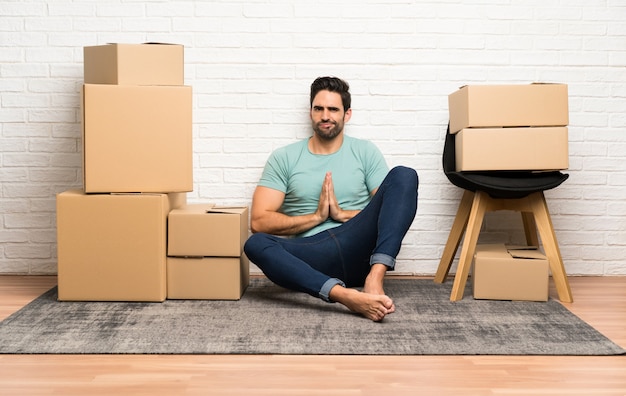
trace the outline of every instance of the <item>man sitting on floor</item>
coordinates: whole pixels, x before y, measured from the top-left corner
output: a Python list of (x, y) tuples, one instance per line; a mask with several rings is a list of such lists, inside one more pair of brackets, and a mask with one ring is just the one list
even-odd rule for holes
[(258, 266), (271, 281), (288, 289), (304, 292), (329, 302), (338, 302), (374, 321), (381, 321), (386, 315), (395, 311), (394, 301), (384, 293), (383, 283), (386, 272), (393, 269), (402, 241), (416, 214), (417, 204), (418, 177), (414, 170), (406, 167), (396, 167), (389, 171), (382, 154), (373, 143), (344, 135), (344, 124), (349, 121), (352, 113), (349, 86), (345, 81), (334, 77), (321, 77), (312, 82), (310, 94), (310, 116), (313, 132), (311, 137), (278, 149), (272, 153), (265, 166), (259, 183), (254, 193), (251, 211), (251, 227), (253, 234), (246, 242), (244, 249), (248, 258)]

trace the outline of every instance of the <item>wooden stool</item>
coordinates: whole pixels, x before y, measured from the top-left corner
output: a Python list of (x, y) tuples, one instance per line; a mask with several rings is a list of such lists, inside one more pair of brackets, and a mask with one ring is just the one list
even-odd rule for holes
[(548, 260), (559, 298), (562, 302), (573, 302), (572, 295), (548, 209), (543, 192), (536, 192), (520, 199), (491, 198), (487, 193), (480, 191), (472, 192), (466, 189), (462, 198), (439, 265), (434, 281), (443, 284), (448, 274), (462, 237), (465, 233), (464, 240), (450, 298), (451, 302), (463, 299), (465, 287), (485, 213), (500, 210), (509, 210), (521, 212), (527, 244), (539, 246), (538, 230)]

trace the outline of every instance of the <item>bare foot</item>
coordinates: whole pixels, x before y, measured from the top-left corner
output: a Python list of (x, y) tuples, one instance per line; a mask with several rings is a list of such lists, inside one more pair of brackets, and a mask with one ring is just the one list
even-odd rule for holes
[(363, 288), (363, 292), (373, 294), (384, 295), (385, 293), (384, 292), (382, 279), (377, 279), (374, 277), (370, 275), (369, 274), (365, 281), (364, 287)]
[[(387, 270), (387, 267), (381, 264), (374, 264), (371, 269), (370, 272), (366, 278), (364, 286), (362, 290), (365, 293), (380, 295), (385, 295), (384, 289), (383, 287), (384, 277)], [(391, 306), (389, 314), (395, 311), (395, 305)]]
[(353, 289), (347, 288), (337, 285), (331, 289), (330, 294), (331, 299), (344, 305), (353, 312), (359, 313), (369, 319), (375, 321), (381, 321), (387, 314), (392, 313), (395, 309), (393, 301), (387, 295), (374, 294), (363, 292)]
[(363, 291), (368, 293), (384, 295), (383, 285), (384, 279), (387, 269), (386, 265), (380, 264), (374, 264), (370, 267), (370, 271), (366, 278), (364, 285)]

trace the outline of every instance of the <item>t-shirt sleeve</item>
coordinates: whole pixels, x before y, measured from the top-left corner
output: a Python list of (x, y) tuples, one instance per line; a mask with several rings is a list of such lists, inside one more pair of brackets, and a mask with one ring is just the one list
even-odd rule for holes
[(379, 149), (375, 144), (369, 141), (365, 141), (365, 150), (366, 152), (364, 157), (365, 161), (365, 167), (366, 171), (365, 175), (365, 179), (367, 187), (370, 192), (375, 189), (378, 188), (386, 176), (389, 170), (388, 166), (381, 151)]
[(283, 150), (276, 150), (271, 154), (266, 163), (264, 168), (258, 185), (274, 189), (286, 193), (289, 179), (289, 171), (287, 158)]

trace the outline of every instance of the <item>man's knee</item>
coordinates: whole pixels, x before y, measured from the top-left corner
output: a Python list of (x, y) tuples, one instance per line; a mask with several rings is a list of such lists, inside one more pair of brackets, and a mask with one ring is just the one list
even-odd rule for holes
[(257, 257), (258, 253), (263, 250), (263, 249), (267, 244), (268, 235), (263, 233), (255, 233), (250, 236), (244, 244), (243, 248), (246, 255), (250, 260), (253, 257)]
[(396, 166), (390, 170), (389, 175), (395, 181), (401, 184), (407, 185), (408, 187), (417, 189), (419, 182), (419, 178), (417, 172), (412, 168), (404, 166)]

